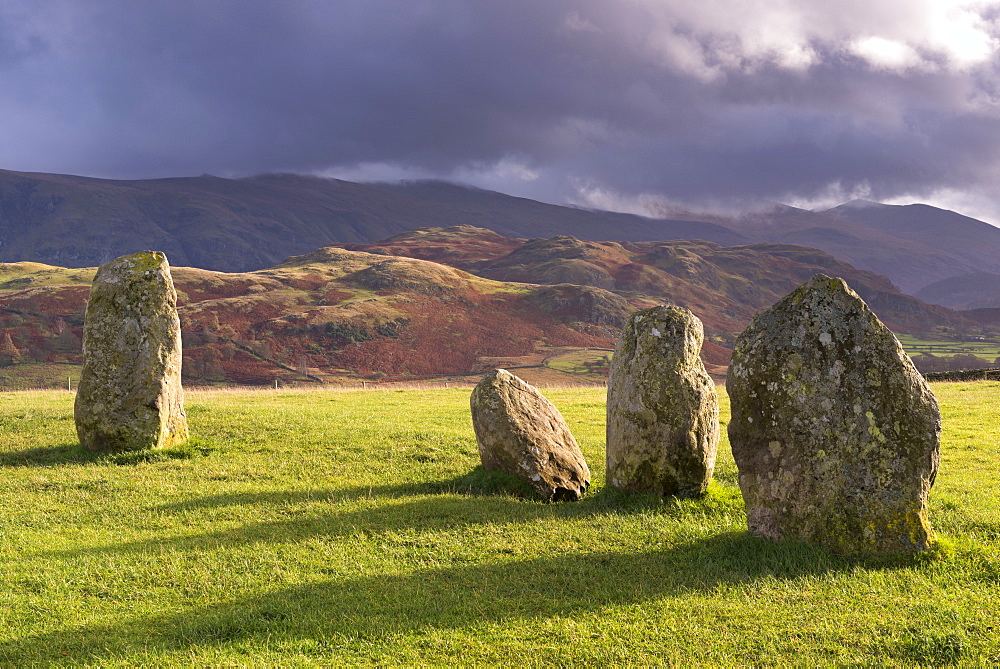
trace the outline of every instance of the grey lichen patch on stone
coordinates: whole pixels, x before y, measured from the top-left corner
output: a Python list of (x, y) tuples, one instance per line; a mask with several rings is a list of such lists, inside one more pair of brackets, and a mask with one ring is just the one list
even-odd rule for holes
[(120, 451), (171, 447), (184, 443), (189, 436), (181, 380), (181, 331), (176, 305), (176, 295), (166, 257), (162, 252), (144, 251), (118, 258), (100, 266), (94, 280), (86, 312), (84, 332), (84, 363), (75, 403), (76, 426), (81, 445), (93, 451)]
[(692, 313), (683, 307), (659, 306), (634, 313), (627, 323), (612, 360), (608, 383), (607, 406), (607, 479), (609, 484), (625, 490), (666, 495), (700, 496), (707, 490), (714, 468), (719, 438), (719, 415), (717, 391), (700, 358), (703, 336), (703, 323)]
[(927, 517), (927, 498), (938, 467), (940, 419), (937, 401), (895, 337), (842, 280), (818, 274), (767, 310), (759, 313), (737, 340), (727, 380), (733, 415), (728, 429), (751, 532), (768, 538), (799, 540), (819, 544), (841, 553), (915, 552), (927, 549), (934, 538)]
[(535, 388), (506, 370), (498, 369), (486, 374), (473, 390), (470, 398), (471, 414), (482, 463), (487, 470), (499, 470), (526, 480), (542, 499), (557, 501), (562, 500), (579, 500), (590, 484), (590, 472), (582, 453), (558, 409)]

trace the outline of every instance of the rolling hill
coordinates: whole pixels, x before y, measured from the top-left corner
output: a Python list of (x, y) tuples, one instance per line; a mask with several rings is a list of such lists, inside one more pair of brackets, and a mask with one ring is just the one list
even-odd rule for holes
[[(632, 306), (621, 297), (586, 287), (566, 286), (561, 304), (547, 287), (495, 282), (438, 263), (329, 248), (294, 257), (273, 268), (247, 273), (223, 273), (193, 268), (173, 267), (184, 340), (184, 372), (188, 381), (269, 384), (276, 379), (327, 381), (336, 376), (416, 378), (480, 372), (500, 362), (516, 365), (521, 358), (539, 364), (546, 352), (558, 347), (608, 347)], [(69, 270), (36, 264), (0, 264), (0, 336), (10, 338), (15, 362), (79, 363), (83, 317), (92, 271)], [(590, 303), (587, 313), (579, 314), (573, 306), (582, 298)]]
[[(900, 332), (926, 332), (935, 328), (967, 329), (975, 325), (953, 311), (899, 293), (886, 278), (857, 269), (816, 249), (777, 244), (726, 246), (705, 241), (593, 242), (566, 236), (529, 240), (509, 238), (483, 228), (457, 226), (411, 230), (377, 243), (327, 246), (260, 271), (228, 273), (188, 267), (173, 268), (184, 338), (184, 372), (188, 383), (270, 384), (276, 381), (342, 382), (351, 379), (410, 379), (478, 374), (493, 367), (527, 368), (524, 373), (552, 381), (557, 370), (576, 372), (578, 380), (599, 380), (617, 336), (631, 311), (663, 302), (688, 306), (704, 321), (707, 336), (703, 357), (713, 373), (724, 375), (731, 343), (757, 310), (767, 307), (817, 271), (844, 277), (891, 327)], [(35, 263), (19, 262), (0, 265), (0, 377), (28, 366), (79, 365), (84, 310), (94, 269), (66, 269)], [(65, 370), (49, 376), (66, 384)]]
[(550, 204), (445, 182), (425, 181), (390, 184), (364, 184), (301, 175), (271, 174), (233, 180), (209, 176), (126, 181), (0, 170), (0, 262), (28, 261), (71, 267), (93, 266), (119, 255), (147, 248), (163, 249), (176, 265), (231, 272), (255, 271), (333, 243), (368, 243), (418, 228), (466, 225), (489, 229), (507, 238), (549, 238), (566, 235), (589, 241), (628, 241), (701, 240), (732, 247), (762, 242), (816, 247), (860, 269), (885, 275), (905, 292), (912, 293), (938, 280), (978, 272), (1000, 272), (1000, 229), (956, 213), (924, 205), (891, 206), (857, 200), (820, 213), (781, 205), (735, 217), (676, 212), (663, 219)]
[[(912, 293), (937, 280), (977, 271), (990, 271), (1000, 260), (1000, 229), (953, 212), (924, 205), (895, 206), (855, 201), (823, 212), (816, 212), (780, 205), (765, 212), (729, 218), (727, 224), (753, 241), (804, 245), (820, 249), (859, 268), (885, 275), (904, 292)], [(919, 214), (919, 222), (911, 229), (908, 224), (911, 213)], [(881, 218), (873, 212), (884, 212)]]
[[(632, 215), (561, 207), (479, 190), (438, 184), (397, 188), (297, 175), (265, 175), (241, 179), (226, 179), (209, 176), (133, 181), (117, 181), (73, 176), (0, 171), (0, 262), (29, 261), (71, 267), (94, 266), (117, 256), (148, 248), (162, 249), (175, 265), (232, 272), (252, 271), (269, 267), (292, 255), (303, 254), (330, 243), (375, 241), (417, 227), (467, 224), (490, 228), (511, 237), (568, 234), (597, 239), (609, 237), (632, 240), (673, 239), (694, 237), (727, 243), (745, 241), (738, 233), (713, 223), (659, 221)], [(455, 198), (453, 203), (429, 196), (446, 192)]]
[(985, 272), (975, 272), (969, 274), (947, 278), (926, 286), (916, 293), (917, 297), (925, 302), (946, 306), (953, 309), (968, 310), (1000, 307), (1000, 274)]
[(413, 257), (444, 263), (490, 279), (545, 284), (577, 284), (608, 290), (633, 300), (674, 303), (690, 308), (703, 320), (708, 334), (726, 342), (742, 330), (757, 311), (770, 305), (817, 272), (843, 277), (893, 329), (901, 332), (930, 330), (936, 327), (963, 327), (969, 323), (952, 310), (924, 303), (899, 291), (886, 277), (860, 270), (817, 249), (787, 244), (756, 244), (727, 246), (705, 241), (611, 242), (584, 241), (568, 236), (522, 240), (506, 238), (491, 231), (467, 226), (411, 230), (374, 244), (347, 244), (344, 248), (388, 255)]

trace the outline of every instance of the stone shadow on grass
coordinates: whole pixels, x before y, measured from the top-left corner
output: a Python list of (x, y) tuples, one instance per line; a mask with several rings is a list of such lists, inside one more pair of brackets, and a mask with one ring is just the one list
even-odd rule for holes
[[(632, 513), (672, 506), (680, 506), (694, 504), (704, 505), (719, 502), (723, 487), (717, 482), (712, 483), (707, 494), (700, 497), (661, 496), (653, 493), (631, 492), (593, 481), (581, 500), (553, 502), (540, 498), (527, 481), (506, 472), (486, 470), (482, 465), (477, 465), (474, 469), (464, 474), (443, 481), (422, 484), (421, 493), (448, 493), (474, 497), (506, 497), (538, 502), (563, 509), (564, 513), (574, 515), (573, 508), (585, 513)], [(733, 476), (731, 493), (735, 494), (738, 504), (742, 508), (743, 504)]]
[[(259, 493), (237, 493), (179, 502), (163, 507), (156, 507), (156, 511), (181, 514), (200, 505), (220, 507), (226, 505), (254, 508), (257, 515), (280, 515), (277, 519), (245, 523), (235, 528), (92, 547), (40, 551), (25, 558), (72, 559), (84, 556), (135, 554), (157, 554), (166, 550), (203, 551), (250, 544), (292, 544), (314, 538), (331, 539), (354, 536), (359, 532), (372, 536), (414, 531), (426, 533), (469, 526), (519, 524), (554, 515), (566, 517), (586, 516), (590, 513), (587, 508), (574, 505), (526, 503), (511, 497), (484, 497), (473, 500), (457, 495), (421, 494), (404, 485), (379, 488), (362, 487), (336, 490), (279, 491)], [(336, 505), (343, 502), (352, 505), (347, 509), (339, 509)]]
[(0, 651), (0, 660), (10, 664), (59, 662), (90, 663), (119, 662), (137, 647), (152, 653), (176, 653), (188, 659), (194, 649), (234, 647), (238, 653), (245, 643), (291, 654), (312, 653), (331, 662), (376, 657), (391, 643), (393, 636), (525, 620), (541, 620), (597, 611), (610, 606), (629, 605), (768, 578), (786, 580), (859, 568), (882, 568), (895, 565), (884, 560), (838, 557), (818, 548), (797, 544), (775, 543), (738, 531), (685, 542), (661, 550), (633, 553), (602, 551), (542, 556), (510, 561), (500, 548), (496, 561), (421, 569), (404, 574), (381, 573), (344, 579), (334, 568), (319, 571), (316, 582), (292, 586), (249, 597), (237, 597), (212, 605), (168, 614), (138, 616), (112, 624), (68, 625), (50, 632), (8, 641)]
[(210, 551), (248, 545), (269, 545), (296, 544), (313, 539), (334, 540), (356, 536), (360, 533), (370, 539), (390, 541), (401, 533), (427, 537), (431, 542), (435, 533), (465, 528), (513, 526), (549, 519), (571, 522), (602, 517), (652, 513), (682, 522), (689, 518), (700, 520), (713, 515), (726, 516), (733, 514), (732, 505), (741, 503), (731, 491), (723, 490), (706, 498), (689, 500), (623, 493), (608, 487), (575, 503), (527, 502), (510, 496), (490, 495), (471, 499), (457, 494), (443, 494), (427, 489), (423, 483), (388, 486), (238, 493), (202, 497), (151, 508), (150, 513), (187, 515), (190, 510), (202, 507), (245, 507), (272, 519), (246, 522), (237, 527), (99, 546), (40, 551), (23, 558), (44, 560), (127, 555), (156, 555), (168, 551)]
[(524, 499), (537, 500), (541, 499), (527, 481), (508, 473), (496, 470), (491, 471), (478, 464), (474, 469), (465, 474), (434, 484), (438, 488), (438, 492), (449, 492), (457, 494), (472, 496), (511, 496)]
[(0, 467), (49, 467), (70, 464), (84, 464), (96, 461), (100, 455), (87, 450), (76, 441), (55, 446), (37, 447), (16, 451), (0, 452)]
[(663, 497), (651, 494), (627, 492), (610, 486), (598, 486), (593, 481), (581, 500), (552, 502), (542, 499), (528, 482), (517, 476), (501, 471), (485, 469), (481, 464), (468, 473), (443, 481), (425, 484), (424, 492), (449, 493), (473, 497), (505, 497), (545, 503), (560, 507), (585, 509), (589, 513), (598, 511), (627, 513), (654, 508), (674, 502), (675, 498), (671, 496)]
[(175, 459), (188, 459), (208, 454), (216, 448), (198, 439), (192, 439), (182, 445), (167, 449), (146, 449), (113, 453), (100, 453), (87, 450), (78, 441), (55, 446), (39, 447), (9, 452), (0, 452), (0, 467), (51, 467), (72, 464), (112, 464), (125, 466), (151, 462), (159, 462)]
[(347, 488), (315, 488), (296, 490), (279, 490), (260, 492), (238, 492), (192, 498), (150, 508), (150, 512), (175, 512), (209, 508), (220, 508), (232, 506), (286, 505), (313, 502), (325, 502), (336, 503), (353, 500), (386, 498), (393, 499), (412, 496), (438, 494), (441, 490), (439, 484), (414, 482), (395, 485), (363, 486)]
[[(370, 499), (384, 498), (393, 499), (413, 496), (453, 494), (468, 497), (492, 497), (530, 501), (548, 504), (548, 500), (542, 500), (528, 483), (517, 477), (500, 471), (487, 471), (481, 464), (468, 473), (440, 481), (416, 481), (390, 485), (361, 486), (348, 488), (322, 488), (298, 490), (279, 490), (264, 492), (238, 492), (192, 498), (150, 508), (150, 511), (167, 512), (234, 506), (248, 506), (298, 503), (314, 501), (327, 501), (334, 503), (365, 498)], [(595, 492), (591, 492), (578, 502), (554, 503), (554, 506), (576, 506), (587, 513), (617, 511), (626, 513), (655, 508), (672, 500), (653, 495), (630, 493), (606, 487)]]

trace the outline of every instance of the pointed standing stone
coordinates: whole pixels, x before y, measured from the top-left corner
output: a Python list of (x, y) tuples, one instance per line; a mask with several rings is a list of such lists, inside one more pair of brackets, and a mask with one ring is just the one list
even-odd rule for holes
[(164, 253), (145, 251), (118, 258), (100, 266), (94, 280), (86, 312), (83, 343), (84, 363), (75, 403), (76, 426), (81, 445), (93, 451), (119, 451), (169, 447), (183, 443), (189, 438), (181, 382), (181, 342), (180, 323), (176, 307), (176, 293)]
[(699, 496), (706, 492), (714, 467), (719, 437), (717, 391), (699, 356), (703, 341), (703, 324), (693, 313), (682, 307), (660, 306), (634, 313), (627, 324), (614, 354), (609, 373), (607, 401), (607, 480), (613, 486), (631, 491), (668, 495)]
[(822, 545), (839, 552), (910, 552), (928, 549), (933, 537), (927, 518), (927, 498), (938, 466), (940, 418), (935, 398), (894, 336), (842, 280), (818, 274), (754, 319), (737, 341), (726, 385), (733, 405), (729, 433), (751, 532), (769, 538), (799, 540)]
[(498, 369), (486, 374), (473, 391), (470, 398), (472, 420), (483, 466), (488, 470), (500, 470), (524, 479), (546, 500), (579, 500), (589, 485), (590, 471), (578, 446), (559, 411), (535, 388), (506, 370)]

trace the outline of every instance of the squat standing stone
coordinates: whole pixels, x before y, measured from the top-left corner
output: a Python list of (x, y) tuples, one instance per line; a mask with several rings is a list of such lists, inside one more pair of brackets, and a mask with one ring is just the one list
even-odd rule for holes
[(818, 274), (770, 308), (758, 314), (737, 341), (727, 381), (733, 416), (728, 429), (751, 532), (764, 537), (812, 542), (842, 553), (875, 552), (914, 552), (928, 549), (933, 537), (927, 518), (927, 498), (938, 466), (940, 421), (937, 401), (894, 336), (842, 280)]
[(183, 443), (189, 438), (181, 382), (181, 344), (180, 323), (176, 307), (176, 294), (165, 254), (158, 252), (144, 251), (115, 259), (99, 267), (90, 293), (84, 329), (84, 364), (75, 402), (76, 427), (81, 444), (91, 451), (120, 451), (170, 447)]
[(500, 470), (521, 478), (528, 482), (541, 497), (548, 500), (578, 501), (589, 485), (590, 471), (578, 446), (559, 411), (535, 388), (506, 370), (498, 369), (486, 374), (473, 391), (470, 398), (472, 420), (483, 466), (488, 470)]
[(617, 347), (610, 368), (607, 398), (607, 479), (613, 486), (634, 492), (650, 492), (662, 495), (700, 496), (707, 490), (715, 464), (719, 435), (717, 391), (700, 358), (703, 336), (703, 324), (693, 313), (682, 307), (659, 306), (632, 314)]

